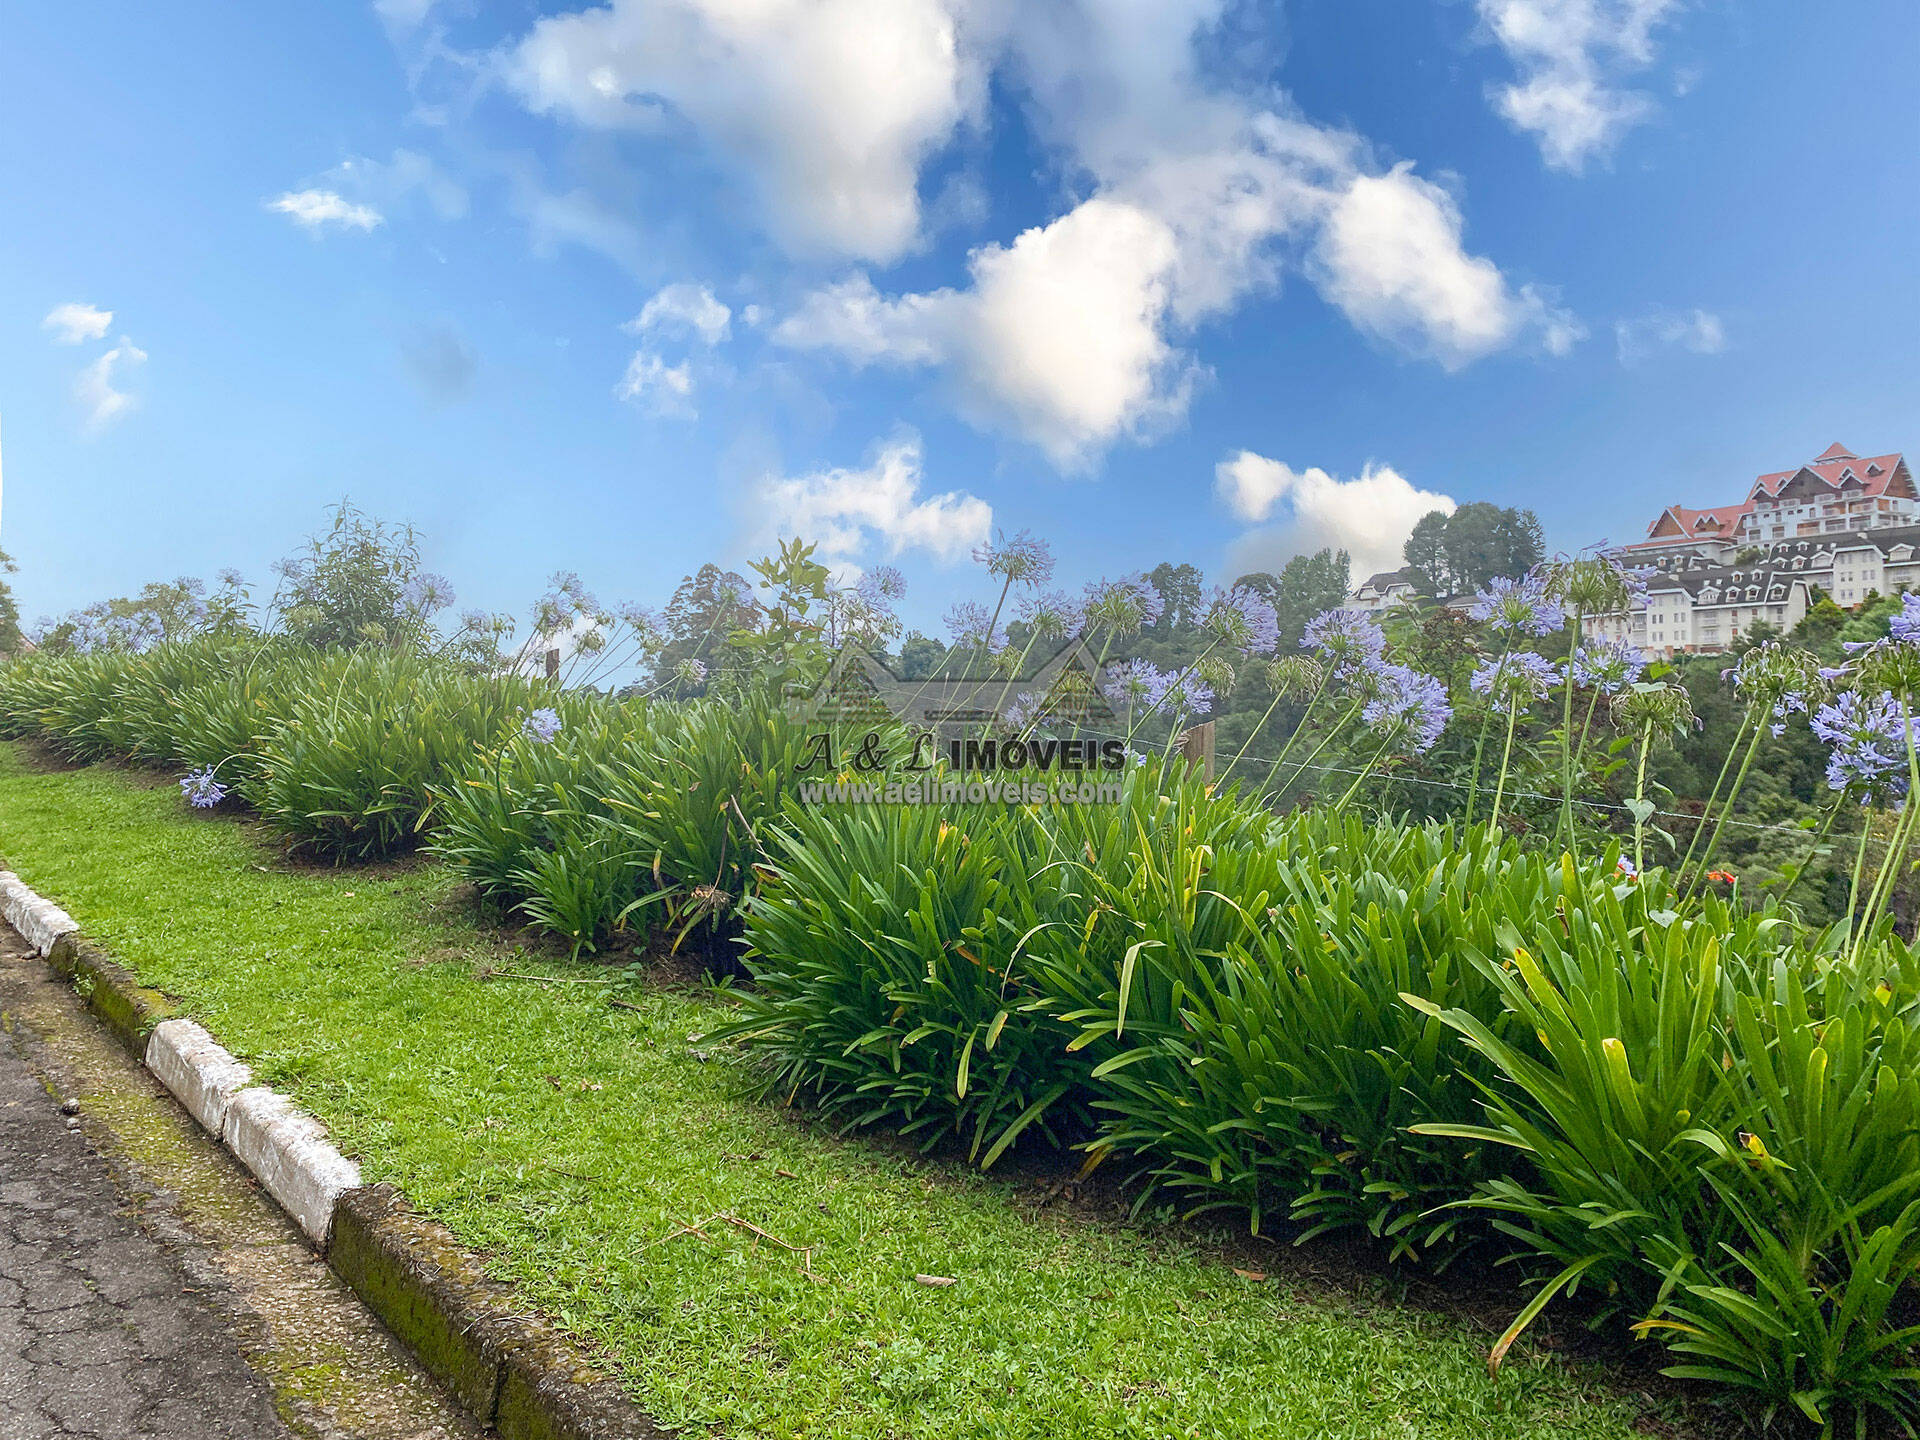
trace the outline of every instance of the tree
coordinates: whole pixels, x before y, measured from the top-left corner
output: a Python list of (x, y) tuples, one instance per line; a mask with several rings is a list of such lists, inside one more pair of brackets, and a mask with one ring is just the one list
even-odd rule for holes
[(332, 513), (329, 531), (309, 538), (305, 548), (276, 567), (284, 582), (274, 604), (283, 628), (291, 638), (319, 649), (352, 648), (368, 644), (402, 649), (429, 641), (428, 616), (452, 602), (452, 594), (445, 581), (424, 572), (416, 533), (407, 525), (390, 525), (368, 516), (344, 498)]
[[(654, 678), (659, 683), (677, 675), (683, 662), (696, 661), (710, 674), (725, 663), (729, 638), (735, 630), (756, 626), (760, 612), (748, 582), (738, 574), (706, 562), (697, 572), (682, 579), (666, 609), (664, 618), (667, 640), (655, 661)], [(701, 687), (681, 685), (678, 693), (691, 693)]]
[(1197, 621), (1203, 595), (1203, 575), (1195, 566), (1185, 563), (1176, 566), (1163, 561), (1149, 573), (1148, 580), (1159, 595), (1163, 604), (1162, 612), (1154, 628), (1164, 631), (1189, 630)]
[(1405, 564), (1413, 573), (1413, 581), (1420, 594), (1435, 598), (1450, 591), (1450, 579), (1446, 562), (1445, 538), (1448, 517), (1445, 511), (1435, 510), (1427, 513), (1416, 523), (1403, 550)]
[[(24, 639), (19, 624), (19, 612), (9, 584), (0, 577), (0, 656), (12, 656), (20, 651)], [(7, 553), (0, 549), (0, 576), (16, 573), (17, 565)]]
[(1281, 653), (1288, 653), (1297, 648), (1308, 623), (1316, 616), (1343, 603), (1348, 589), (1350, 558), (1346, 551), (1325, 548), (1312, 554), (1291, 556), (1278, 576), (1257, 571), (1240, 578), (1235, 584), (1252, 590), (1274, 607), (1279, 624)]
[(1431, 511), (1416, 524), (1403, 552), (1408, 567), (1414, 571), (1416, 587), (1433, 598), (1483, 589), (1495, 577), (1517, 577), (1541, 561), (1544, 553), (1541, 526), (1532, 511), (1496, 506), (1488, 502), (1471, 502), (1457, 508), (1451, 515)]
[(900, 674), (902, 679), (915, 681), (930, 679), (938, 669), (948, 647), (940, 641), (913, 630), (908, 634), (902, 644), (900, 654)]

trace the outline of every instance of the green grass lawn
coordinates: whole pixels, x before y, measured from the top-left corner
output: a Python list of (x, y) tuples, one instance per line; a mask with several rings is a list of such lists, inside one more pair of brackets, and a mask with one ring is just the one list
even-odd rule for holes
[[(0, 745), (0, 856), (147, 982), (178, 996), (225, 1044), (322, 1118), (371, 1179), (392, 1179), (566, 1325), (605, 1350), (639, 1403), (664, 1424), (755, 1436), (938, 1437), (1628, 1437), (1647, 1406), (1610, 1387), (1606, 1372), (1523, 1356), (1489, 1380), (1484, 1333), (1415, 1308), (1374, 1302), (1287, 1271), (1265, 1282), (1237, 1275), (1212, 1239), (1176, 1226), (1133, 1231), (1032, 1202), (1034, 1190), (856, 1140), (838, 1140), (742, 1096), (729, 1064), (702, 1060), (688, 1039), (714, 1023), (717, 1005), (703, 994), (641, 988), (615, 1009), (594, 986), (481, 980), (486, 965), (571, 977), (593, 972), (546, 957), (516, 958), (458, 902), (449, 874), (429, 863), (376, 872), (291, 870), (243, 823), (184, 811), (175, 787), (110, 767), (48, 772), (16, 747)], [(724, 1211), (810, 1253), (810, 1261), (722, 1221), (698, 1237), (675, 1230)]]

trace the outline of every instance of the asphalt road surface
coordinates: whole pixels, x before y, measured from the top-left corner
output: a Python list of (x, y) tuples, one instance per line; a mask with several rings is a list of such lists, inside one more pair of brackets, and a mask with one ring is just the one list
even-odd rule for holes
[(448, 1440), (476, 1433), (324, 1264), (252, 1181), (106, 1033), (9, 929), (0, 924), (0, 1342), (0, 1440), (160, 1437), (209, 1440), (284, 1440), (293, 1435), (398, 1440)]

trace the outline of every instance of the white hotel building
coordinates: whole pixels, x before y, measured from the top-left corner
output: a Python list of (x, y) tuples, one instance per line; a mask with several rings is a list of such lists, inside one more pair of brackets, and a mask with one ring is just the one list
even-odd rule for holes
[[(1649, 526), (1646, 540), (1609, 551), (1614, 558), (1649, 571), (1647, 600), (1629, 613), (1590, 621), (1590, 629), (1663, 656), (1727, 650), (1758, 621), (1787, 632), (1806, 615), (1816, 587), (1844, 608), (1857, 607), (1870, 595), (1920, 589), (1920, 503), (1908, 465), (1899, 453), (1860, 457), (1837, 443), (1806, 465), (1757, 477), (1741, 502), (1700, 511), (1672, 505)], [(1416, 597), (1411, 575), (1405, 570), (1373, 575), (1351, 594), (1348, 608), (1375, 611)]]

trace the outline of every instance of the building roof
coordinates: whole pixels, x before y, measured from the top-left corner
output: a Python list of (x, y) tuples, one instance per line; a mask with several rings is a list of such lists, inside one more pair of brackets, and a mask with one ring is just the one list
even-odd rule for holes
[(1414, 573), (1411, 567), (1404, 567), (1400, 569), (1372, 574), (1356, 588), (1356, 592), (1370, 589), (1376, 592), (1383, 593), (1391, 586), (1398, 584), (1411, 585), (1415, 583)]
[(1861, 458), (1836, 442), (1812, 462), (1792, 469), (1759, 475), (1742, 503), (1699, 509), (1670, 505), (1648, 528), (1648, 539), (1622, 547), (1626, 550), (1661, 548), (1688, 541), (1737, 539), (1743, 519), (1752, 512), (1761, 498), (1777, 499), (1790, 483), (1803, 476), (1837, 494), (1846, 491), (1861, 499), (1883, 496), (1897, 483), (1894, 493), (1910, 498), (1915, 492), (1903, 455), (1897, 452)]
[[(1649, 592), (1683, 590), (1695, 604), (1749, 604), (1783, 600), (1794, 582), (1808, 583), (1808, 574), (1781, 565), (1763, 563), (1752, 565), (1705, 565), (1665, 572), (1648, 578)], [(1714, 601), (1701, 601), (1701, 593), (1709, 587), (1720, 593)], [(1748, 598), (1746, 592), (1753, 585), (1759, 588), (1758, 597)], [(1738, 599), (1727, 596), (1728, 588), (1738, 588)], [(1770, 594), (1775, 584), (1784, 587), (1780, 595)]]

